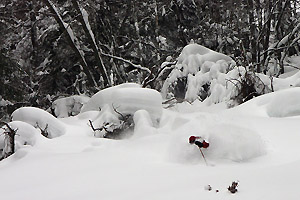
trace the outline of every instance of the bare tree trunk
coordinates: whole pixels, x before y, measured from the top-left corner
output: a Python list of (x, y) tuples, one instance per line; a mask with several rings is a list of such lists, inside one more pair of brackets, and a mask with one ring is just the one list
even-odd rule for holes
[[(261, 31), (262, 31), (263, 27), (262, 10), (260, 2), (260, 0), (255, 0), (255, 7), (257, 19), (256, 19), (258, 23), (258, 30)], [(257, 71), (259, 74), (262, 70), (261, 69), (261, 58), (260, 53), (261, 49), (260, 46), (261, 38), (258, 36), (256, 39), (256, 45), (255, 43), (257, 50), (256, 55)]]
[(107, 72), (100, 54), (101, 53), (96, 43), (95, 38), (90, 26), (88, 19), (88, 15), (86, 11), (81, 7), (77, 1), (78, 0), (72, 0), (73, 5), (76, 10), (79, 14), (79, 18), (85, 33), (88, 38), (90, 44), (93, 50), (94, 56), (98, 65), (99, 69), (104, 81), (104, 85), (107, 86), (111, 86), (111, 82), (107, 74)]
[(250, 45), (251, 57), (251, 61), (252, 63), (256, 63), (257, 62), (256, 58), (257, 54), (256, 41), (255, 39), (256, 35), (256, 29), (254, 13), (254, 7), (253, 0), (249, 0), (247, 1), (248, 5), (248, 13), (250, 28)]
[(268, 51), (266, 51), (269, 47), (271, 31), (271, 19), (273, 14), (272, 12), (272, 8), (273, 0), (269, 0), (268, 2), (267, 0), (267, 6), (264, 11), (265, 15), (264, 24), (265, 22), (264, 29), (261, 31), (264, 31), (265, 35), (265, 36), (262, 43), (263, 45), (263, 50), (265, 51), (263, 57), (263, 64), (264, 68), (267, 68), (268, 62)]
[(45, 3), (49, 8), (55, 19), (59, 25), (62, 30), (66, 33), (67, 37), (68, 40), (71, 47), (77, 56), (79, 57), (84, 71), (87, 76), (88, 82), (96, 87), (98, 87), (90, 71), (89, 72), (89, 68), (85, 59), (82, 50), (81, 52), (78, 46), (75, 42), (75, 40), (72, 29), (65, 23), (60, 15), (57, 10), (55, 6), (51, 0), (44, 0)]
[(31, 63), (33, 66), (33, 68), (37, 68), (38, 67), (37, 58), (37, 46), (38, 48), (37, 39), (37, 29), (36, 25), (37, 21), (36, 17), (32, 3), (30, 3), (30, 23), (31, 21), (30, 27), (31, 25), (30, 32), (32, 48)]

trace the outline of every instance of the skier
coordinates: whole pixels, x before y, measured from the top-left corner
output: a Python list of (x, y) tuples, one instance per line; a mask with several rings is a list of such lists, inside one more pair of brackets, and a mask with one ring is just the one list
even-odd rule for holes
[(209, 147), (209, 143), (210, 142), (206, 141), (200, 137), (198, 136), (190, 136), (189, 141), (190, 144), (194, 144), (198, 146), (199, 148), (199, 149), (203, 148), (207, 148)]
[(192, 144), (193, 144), (197, 145), (206, 164), (208, 166), (214, 166), (210, 164), (209, 165), (201, 149), (202, 148), (207, 148), (209, 147), (209, 143), (210, 142), (206, 141), (200, 137), (198, 136), (190, 136), (189, 139), (189, 143)]

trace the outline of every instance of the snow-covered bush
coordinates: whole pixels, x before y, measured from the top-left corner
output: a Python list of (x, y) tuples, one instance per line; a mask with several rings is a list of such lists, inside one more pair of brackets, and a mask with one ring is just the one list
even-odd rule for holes
[(0, 157), (7, 157), (4, 155), (6, 155), (11, 152), (15, 152), (19, 149), (23, 147), (23, 145), (29, 145), (33, 146), (36, 142), (36, 138), (40, 135), (40, 131), (35, 128), (31, 125), (25, 122), (19, 121), (15, 121), (8, 123), (8, 126), (15, 131), (14, 140), (13, 150), (9, 148), (12, 148), (7, 134), (5, 131), (8, 127), (4, 126), (0, 129)]
[(162, 114), (162, 98), (160, 93), (155, 90), (146, 88), (124, 88), (122, 89), (116, 90), (112, 95), (112, 106), (114, 106), (117, 110), (123, 114), (128, 115), (134, 115), (135, 112), (139, 110), (145, 110), (149, 113), (154, 124), (156, 124), (160, 118)]
[[(258, 74), (248, 70), (247, 69), (242, 67), (237, 67), (238, 73), (237, 78), (235, 78), (227, 79), (228, 84), (226, 85), (231, 84), (230, 90), (226, 90), (228, 91), (232, 91), (230, 95), (231, 102), (228, 102), (229, 107), (235, 106), (245, 102), (257, 96), (271, 92), (271, 88), (269, 88), (267, 84), (261, 79), (260, 78)], [(233, 84), (235, 86), (232, 88)]]
[(87, 103), (90, 98), (86, 96), (82, 95), (76, 95), (72, 96), (64, 98), (60, 98), (54, 101), (52, 105), (52, 109), (53, 109), (55, 114), (58, 118), (62, 118), (72, 116), (79, 114), (82, 107)]
[[(164, 98), (169, 98), (173, 97), (178, 98), (182, 98), (191, 101), (193, 101), (199, 98), (202, 100), (206, 99), (210, 94), (212, 90), (219, 90), (219, 89), (211, 87), (212, 83), (214, 82), (221, 83), (225, 87), (225, 74), (230, 70), (230, 66), (235, 63), (231, 58), (225, 55), (211, 50), (203, 46), (196, 44), (188, 44), (182, 51), (174, 68), (168, 77), (165, 81), (162, 88), (162, 93)], [(213, 85), (217, 85), (216, 83)]]
[(121, 139), (126, 137), (131, 133), (132, 135), (132, 130), (134, 125), (133, 122), (133, 116), (130, 114), (123, 114), (119, 112), (114, 108), (112, 112), (110, 105), (106, 104), (99, 112), (98, 116), (93, 119), (95, 120), (89, 120), (89, 123), (96, 137), (101, 137), (115, 139)]
[(204, 101), (208, 105), (226, 101), (230, 107), (242, 103), (252, 98), (272, 91), (274, 84), (278, 80), (272, 79), (268, 76), (250, 71), (247, 67), (235, 66), (235, 62), (229, 57), (223, 54), (216, 52), (197, 44), (188, 44), (182, 51), (175, 66), (164, 83), (162, 89), (162, 94), (164, 98), (169, 99), (173, 97), (177, 99), (183, 99), (187, 101), (192, 102), (197, 99)]
[(160, 93), (155, 90), (146, 88), (142, 88), (136, 84), (128, 83), (108, 88), (103, 90), (95, 94), (87, 103), (82, 109), (81, 114), (85, 112), (93, 110), (100, 111), (97, 117), (90, 121), (90, 125), (95, 132), (95, 135), (99, 137), (116, 138), (120, 138), (127, 134), (124, 132), (132, 132), (134, 124), (133, 117), (137, 111), (141, 110), (145, 110), (149, 115), (151, 122), (155, 127), (158, 123), (162, 114), (162, 98)]
[(12, 113), (12, 117), (13, 121), (22, 121), (32, 125), (33, 126), (40, 129), (41, 130), (43, 135), (49, 138), (54, 138), (63, 135), (65, 132), (65, 125), (60, 121), (49, 113), (41, 109), (33, 107), (23, 107), (16, 110)]
[(94, 111), (98, 111), (103, 108), (104, 105), (107, 104), (111, 104), (108, 102), (112, 102), (112, 95), (114, 91), (120, 88), (137, 88), (141, 87), (140, 85), (133, 83), (124, 83), (126, 84), (121, 84), (116, 86), (107, 88), (100, 91), (93, 95), (89, 101), (82, 107), (81, 112), (81, 113), (94, 110)]
[(141, 88), (139, 84), (127, 83), (105, 89), (100, 91), (93, 96), (91, 98), (83, 108), (82, 107), (81, 113), (88, 111), (94, 110), (98, 111), (102, 109), (106, 105), (110, 106), (111, 113), (119, 114), (117, 112), (121, 113), (123, 115), (131, 115), (133, 116), (136, 111), (143, 109), (149, 112), (151, 119), (155, 122), (160, 119), (162, 112), (162, 98), (160, 93), (155, 90), (146, 88)]

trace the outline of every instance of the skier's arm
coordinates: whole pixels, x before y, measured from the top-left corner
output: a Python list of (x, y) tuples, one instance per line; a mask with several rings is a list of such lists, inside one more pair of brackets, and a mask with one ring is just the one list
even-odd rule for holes
[(203, 146), (203, 143), (202, 143), (199, 141), (195, 141), (195, 145), (196, 145), (200, 148), (204, 147)]
[(204, 142), (196, 141), (195, 140), (195, 145), (196, 145), (200, 148), (208, 148), (209, 147), (209, 143), (204, 140), (202, 141)]

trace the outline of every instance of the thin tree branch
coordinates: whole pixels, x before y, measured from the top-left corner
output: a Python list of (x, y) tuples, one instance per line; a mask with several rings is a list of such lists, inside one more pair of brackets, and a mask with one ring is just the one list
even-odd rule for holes
[(137, 69), (145, 71), (150, 74), (151, 72), (152, 71), (147, 68), (140, 66), (142, 65), (132, 63), (132, 62), (121, 57), (116, 56), (108, 54), (101, 52), (102, 55), (118, 60), (128, 64), (132, 66)]

